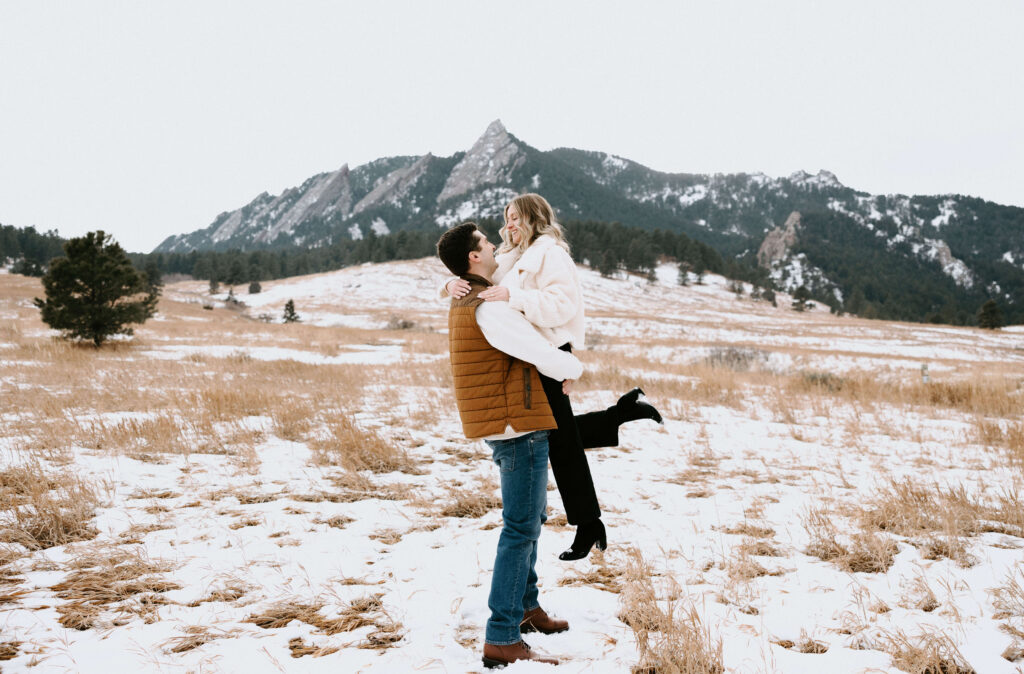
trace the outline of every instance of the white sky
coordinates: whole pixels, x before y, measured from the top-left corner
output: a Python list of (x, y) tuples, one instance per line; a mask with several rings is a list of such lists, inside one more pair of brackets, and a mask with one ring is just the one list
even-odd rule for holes
[(448, 154), (467, 149), (495, 117), (522, 140), (542, 150), (563, 146), (612, 152), (662, 171), (788, 173), (829, 169), (850, 187), (876, 193), (931, 194), (957, 192), (1024, 207), (1024, 38), (1024, 1), (985, 1), (730, 2), (420, 1), (311, 2), (143, 0), (71, 2), (0, 0), (0, 223), (77, 235), (102, 227), (132, 251), (150, 250), (167, 235), (205, 228), (219, 212), (240, 207), (264, 190), (276, 194), (314, 174), (394, 154)]

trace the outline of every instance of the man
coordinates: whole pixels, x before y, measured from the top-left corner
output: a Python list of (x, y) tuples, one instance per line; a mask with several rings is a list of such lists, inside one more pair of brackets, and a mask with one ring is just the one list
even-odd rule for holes
[(553, 633), (568, 630), (568, 622), (550, 618), (539, 605), (536, 572), (537, 543), (546, 514), (548, 455), (547, 434), (557, 427), (537, 372), (558, 380), (577, 380), (583, 367), (576, 357), (553, 346), (520, 314), (504, 302), (485, 302), (476, 296), (492, 284), (490, 278), (497, 267), (493, 246), (474, 223), (464, 223), (446, 232), (437, 243), (438, 255), (451, 272), (470, 283), (470, 293), (452, 302), (449, 313), (449, 345), (457, 403), (465, 437), (485, 440), (500, 471), (504, 524), (499, 538), (488, 604), (492, 613), (486, 625), (483, 664), (490, 669), (521, 660), (531, 660), (557, 665), (559, 661), (534, 654), (520, 636), (521, 632)]

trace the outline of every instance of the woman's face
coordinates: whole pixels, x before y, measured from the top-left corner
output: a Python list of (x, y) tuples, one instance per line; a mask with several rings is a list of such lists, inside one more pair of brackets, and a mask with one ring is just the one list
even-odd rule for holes
[(509, 204), (506, 209), (505, 214), (506, 228), (510, 239), (514, 245), (519, 245), (522, 236), (521, 223), (521, 217), (514, 204)]

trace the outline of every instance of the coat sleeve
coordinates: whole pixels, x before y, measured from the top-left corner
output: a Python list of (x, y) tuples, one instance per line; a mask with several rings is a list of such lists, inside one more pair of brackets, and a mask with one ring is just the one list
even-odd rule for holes
[(541, 373), (555, 380), (578, 379), (583, 371), (582, 363), (571, 353), (558, 349), (545, 339), (526, 319), (522, 314), (514, 310), (505, 302), (482, 302), (476, 309), (477, 323), (487, 342), (495, 348), (515, 358), (535, 365)]
[(582, 301), (576, 276), (576, 267), (568, 252), (558, 246), (553, 246), (545, 252), (542, 263), (537, 275), (537, 289), (526, 289), (519, 287), (510, 287), (509, 307), (522, 312), (530, 323), (543, 328), (555, 328), (569, 323), (578, 312)]
[(452, 281), (458, 279), (458, 277), (452, 276), (443, 280), (439, 287), (437, 297), (438, 301), (442, 302), (446, 302), (450, 299), (450, 295), (447, 289), (447, 284)]

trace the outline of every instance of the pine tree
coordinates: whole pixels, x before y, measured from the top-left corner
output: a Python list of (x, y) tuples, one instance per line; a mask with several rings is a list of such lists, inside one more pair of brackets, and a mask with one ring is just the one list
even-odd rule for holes
[(810, 298), (810, 293), (806, 286), (801, 285), (794, 293), (793, 298), (792, 308), (797, 311), (804, 311), (807, 307), (807, 302)]
[(294, 300), (289, 299), (285, 305), (283, 316), (283, 321), (286, 323), (292, 323), (299, 322), (300, 318), (295, 309)]
[(261, 285), (259, 281), (252, 281), (249, 285), (248, 290), (249, 294), (258, 294), (262, 291)]
[(42, 281), (46, 296), (45, 300), (37, 298), (33, 301), (41, 311), (43, 321), (53, 328), (62, 331), (65, 337), (90, 340), (98, 348), (109, 337), (116, 334), (133, 335), (132, 323), (141, 324), (155, 313), (160, 289), (151, 285), (146, 275), (133, 267), (125, 251), (102, 230), (69, 240), (64, 247), (65, 257), (54, 259)]
[(679, 285), (684, 286), (688, 285), (689, 278), (689, 274), (691, 266), (689, 262), (683, 260), (678, 263), (678, 281)]
[(161, 293), (163, 286), (162, 276), (156, 259), (151, 257), (147, 262), (144, 273), (146, 277), (147, 291), (158, 295)]
[(977, 316), (979, 327), (987, 329), (1000, 329), (1003, 325), (1003, 317), (1001, 309), (993, 299), (988, 299), (979, 310)]

